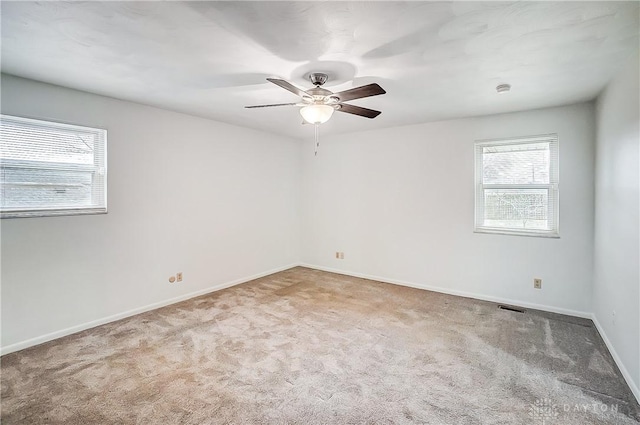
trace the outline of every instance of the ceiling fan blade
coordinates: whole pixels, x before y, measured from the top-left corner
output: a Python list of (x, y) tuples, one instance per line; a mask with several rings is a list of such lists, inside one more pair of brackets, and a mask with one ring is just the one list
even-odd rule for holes
[(308, 96), (304, 91), (298, 88), (292, 84), (284, 80), (280, 79), (271, 78), (267, 78), (268, 81), (277, 85), (301, 97), (306, 96)]
[(353, 105), (345, 104), (339, 104), (339, 108), (335, 109), (338, 111), (348, 113), (361, 116), (372, 119), (378, 116), (382, 112), (380, 111), (374, 110)]
[(245, 106), (245, 108), (264, 108), (268, 107), (287, 106), (300, 106), (300, 104), (296, 103), (281, 103), (279, 104), (273, 104), (259, 105)]
[(367, 97), (379, 95), (387, 93), (386, 91), (376, 83), (372, 83), (364, 86), (354, 88), (333, 94), (332, 97), (338, 97), (341, 102)]

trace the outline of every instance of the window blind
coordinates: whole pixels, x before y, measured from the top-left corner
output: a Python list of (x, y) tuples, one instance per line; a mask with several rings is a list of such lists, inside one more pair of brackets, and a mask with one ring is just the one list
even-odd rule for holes
[(2, 218), (79, 214), (107, 213), (107, 169), (106, 152), (107, 134), (106, 130), (17, 117), (0, 114), (0, 213)]

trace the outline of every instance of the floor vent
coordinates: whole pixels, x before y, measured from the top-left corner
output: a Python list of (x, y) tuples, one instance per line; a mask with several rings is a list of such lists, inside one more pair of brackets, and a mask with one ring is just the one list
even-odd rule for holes
[(525, 313), (525, 310), (520, 308), (511, 306), (503, 305), (498, 305), (498, 307), (499, 309), (511, 311), (521, 313)]

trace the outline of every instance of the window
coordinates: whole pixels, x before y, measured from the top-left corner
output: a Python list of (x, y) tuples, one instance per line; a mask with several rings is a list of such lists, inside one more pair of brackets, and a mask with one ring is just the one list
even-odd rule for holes
[(0, 214), (1, 218), (106, 213), (106, 137), (106, 130), (0, 115)]
[(556, 134), (507, 140), (481, 141), (475, 143), (476, 187), (476, 201), (475, 228), (477, 232), (497, 233), (536, 236), (545, 236), (558, 237), (558, 139)]

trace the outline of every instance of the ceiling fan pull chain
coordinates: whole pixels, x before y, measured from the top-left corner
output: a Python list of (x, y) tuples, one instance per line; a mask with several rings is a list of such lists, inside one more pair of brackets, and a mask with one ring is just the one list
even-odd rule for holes
[(313, 155), (317, 156), (318, 151), (319, 147), (319, 125), (320, 124), (316, 123), (314, 125), (315, 144), (315, 154)]

